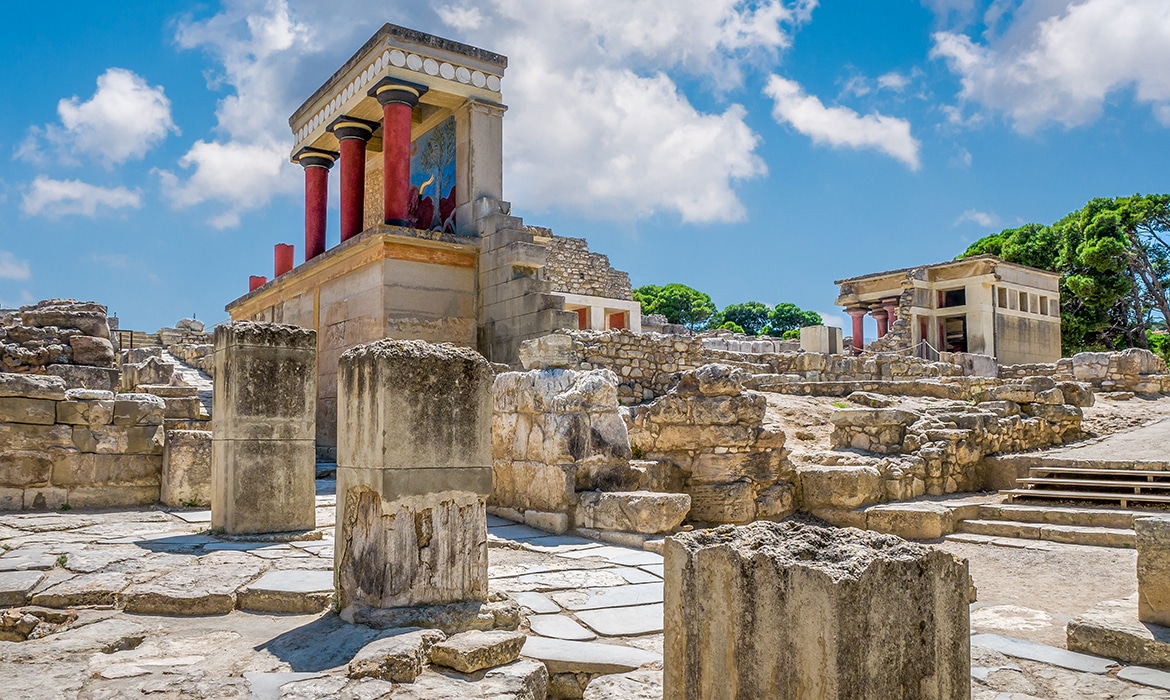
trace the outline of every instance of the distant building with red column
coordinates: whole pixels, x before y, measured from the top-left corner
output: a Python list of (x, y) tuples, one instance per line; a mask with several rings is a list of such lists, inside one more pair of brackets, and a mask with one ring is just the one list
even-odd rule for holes
[[(305, 198), (304, 259), (289, 271), (290, 246), (277, 247), (273, 280), (252, 277), (249, 293), (226, 305), (232, 319), (289, 323), (318, 330), (318, 447), (335, 446), (337, 365), (340, 354), (350, 347), (387, 337), (453, 343), (476, 348), (493, 362), (516, 363), (519, 343), (561, 329), (641, 329), (640, 305), (632, 300), (628, 275), (613, 269), (605, 256), (589, 252), (584, 240), (559, 237), (547, 229), (525, 226), (503, 199), (502, 86), (508, 59), (499, 54), (387, 23), (297, 109), (289, 120), (294, 140), (290, 159), (304, 168)], [(339, 213), (329, 211), (329, 187), (338, 187)], [(326, 245), (330, 229), (338, 245)]]

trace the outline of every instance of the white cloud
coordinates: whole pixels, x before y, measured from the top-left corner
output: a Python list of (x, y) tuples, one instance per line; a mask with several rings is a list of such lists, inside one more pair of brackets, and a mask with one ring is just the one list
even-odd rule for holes
[(1054, 122), (1069, 128), (1089, 123), (1100, 117), (1106, 100), (1115, 92), (1132, 90), (1134, 101), (1150, 105), (1159, 120), (1170, 126), (1170, 70), (1170, 4), (1164, 0), (1084, 0), (1080, 2), (1031, 2), (1022, 4), (1015, 13), (1003, 17), (1003, 32), (977, 42), (965, 35), (947, 31), (935, 33), (932, 57), (943, 58), (961, 80), (960, 101), (1005, 114), (1019, 131), (1028, 133)]
[(469, 8), (450, 6), (444, 6), (436, 9), (438, 16), (444, 24), (460, 31), (471, 31), (480, 28), (484, 21), (483, 13), (477, 8), (473, 7)]
[(26, 260), (19, 259), (12, 253), (8, 251), (0, 250), (0, 279), (9, 280), (28, 280), (31, 275), (29, 264)]
[(37, 176), (23, 197), (21, 208), (24, 213), (31, 216), (42, 215), (53, 219), (68, 215), (94, 216), (101, 210), (113, 210), (127, 208), (136, 209), (142, 205), (141, 192), (123, 187), (105, 188), (76, 180), (56, 180), (43, 176)]
[(46, 159), (43, 141), (61, 158), (67, 161), (80, 154), (104, 159), (107, 166), (133, 159), (141, 159), (172, 132), (180, 132), (172, 120), (170, 101), (161, 86), (151, 86), (140, 76), (123, 68), (110, 68), (97, 78), (97, 88), (92, 97), (84, 101), (77, 96), (59, 101), (57, 109), (61, 123), (30, 128), (27, 136), (16, 149), (15, 157), (39, 164)]
[(877, 81), (879, 88), (901, 93), (911, 83), (911, 77), (895, 71), (891, 71), (878, 77)]
[(789, 124), (799, 132), (811, 138), (814, 143), (840, 147), (877, 150), (905, 163), (912, 171), (920, 168), (920, 142), (911, 135), (909, 121), (876, 113), (861, 115), (849, 108), (840, 106), (826, 107), (817, 97), (805, 94), (800, 84), (773, 74), (763, 92), (774, 100), (773, 117), (777, 122)]
[[(817, 0), (702, 0), (599, 2), (588, 0), (489, 0), (475, 4), (451, 3), (437, 8), (395, 7), (395, 22), (453, 37), (509, 56), (503, 96), (510, 109), (505, 120), (505, 194), (520, 211), (563, 207), (595, 218), (626, 219), (668, 212), (690, 222), (738, 220), (744, 214), (734, 183), (767, 172), (742, 106), (736, 105), (698, 109), (676, 83), (682, 74), (720, 93), (742, 85), (744, 65), (772, 65), (790, 42), (793, 29), (808, 20)], [(291, 141), (286, 118), (383, 20), (388, 10), (381, 0), (337, 0), (326, 5), (306, 0), (229, 0), (222, 11), (206, 20), (180, 23), (179, 46), (207, 51), (223, 69), (210, 82), (233, 91), (218, 104), (216, 137), (198, 140), (179, 164), (192, 172), (160, 171), (165, 190), (176, 207), (213, 201), (223, 207), (214, 224), (234, 226), (245, 211), (266, 205), (274, 196), (301, 190), (299, 169), (286, 163)]]
[(974, 223), (981, 227), (991, 229), (999, 225), (999, 217), (993, 213), (984, 212), (973, 209), (967, 209), (956, 220), (953, 225), (955, 227), (968, 222)]

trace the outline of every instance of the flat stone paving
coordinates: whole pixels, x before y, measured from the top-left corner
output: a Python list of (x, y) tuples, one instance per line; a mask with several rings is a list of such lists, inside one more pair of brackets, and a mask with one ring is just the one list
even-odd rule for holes
[[(332, 586), (334, 482), (318, 480), (318, 530), (293, 541), (228, 539), (208, 533), (206, 511), (23, 512), (0, 515), (0, 600), (72, 604), (93, 600), (74, 628), (29, 643), (0, 642), (0, 697), (9, 698), (62, 697), (160, 697), (180, 690), (184, 697), (281, 697), (279, 686), (295, 680), (331, 687), (355, 652), (380, 633), (341, 622), (331, 613), (304, 614), (325, 609)], [(510, 594), (526, 611), (524, 656), (545, 662), (551, 673), (622, 673), (662, 659), (662, 557), (657, 553), (545, 532), (489, 516), (489, 575), (492, 589)], [(973, 698), (1105, 698), (1168, 697), (1164, 673), (1133, 667), (1126, 671), (1112, 662), (1014, 638), (985, 634), (973, 638)]]

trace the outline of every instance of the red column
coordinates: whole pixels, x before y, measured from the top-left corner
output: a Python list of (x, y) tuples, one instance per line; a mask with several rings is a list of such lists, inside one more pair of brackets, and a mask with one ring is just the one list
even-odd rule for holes
[(888, 331), (888, 312), (883, 308), (872, 310), (871, 314), (875, 319), (877, 323), (877, 334), (878, 338), (882, 338)]
[(367, 94), (377, 98), (383, 109), (384, 220), (387, 225), (411, 226), (408, 216), (410, 201), (410, 158), (412, 115), (413, 109), (418, 103), (419, 97), (428, 90), (425, 86), (398, 81), (387, 77), (378, 82)]
[(852, 345), (854, 354), (860, 354), (864, 348), (864, 343), (863, 330), (864, 320), (867, 310), (863, 308), (846, 309), (846, 311), (852, 318)]
[(254, 275), (249, 277), (249, 291), (254, 291), (262, 286), (267, 283), (267, 278), (263, 276), (256, 276)]
[(364, 217), (366, 150), (367, 143), (380, 124), (343, 115), (326, 128), (338, 138), (340, 145), (340, 162), (341, 242), (345, 241), (360, 233), (364, 228)]
[(326, 214), (329, 171), (337, 157), (337, 153), (315, 149), (305, 148), (298, 152), (293, 159), (304, 167), (305, 177), (305, 262), (323, 253), (326, 246)]
[(897, 319), (897, 313), (899, 301), (896, 299), (883, 302), (883, 308), (886, 310), (888, 318), (888, 324), (891, 328), (893, 324)]
[(295, 246), (288, 244), (276, 244), (274, 247), (274, 278), (282, 275), (290, 271), (294, 266), (294, 258)]

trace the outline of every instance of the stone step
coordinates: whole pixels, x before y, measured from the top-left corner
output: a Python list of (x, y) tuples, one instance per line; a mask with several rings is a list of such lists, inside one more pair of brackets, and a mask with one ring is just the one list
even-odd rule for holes
[(1040, 540), (1069, 544), (1126, 548), (1133, 548), (1135, 544), (1135, 532), (1131, 529), (1104, 527), (1095, 527), (1000, 520), (985, 520), (973, 519), (959, 521), (956, 525), (956, 532), (988, 536)]
[(1134, 511), (1118, 509), (1054, 506), (1038, 504), (1005, 503), (978, 506), (974, 519), (983, 520), (1013, 521), (1031, 523), (1131, 529), (1133, 525)]
[(1053, 500), (1119, 503), (1123, 509), (1131, 503), (1157, 503), (1161, 504), (1170, 503), (1170, 495), (1166, 495), (1146, 493), (1125, 493), (1077, 490), (1032, 488), (1004, 490), (1000, 492), (1008, 497), (1011, 502), (1021, 498), (1028, 499), (1049, 499)]
[(577, 494), (576, 524), (580, 528), (629, 532), (649, 535), (670, 533), (683, 522), (690, 510), (691, 502), (690, 496), (685, 494), (644, 491), (616, 492), (584, 491)]

